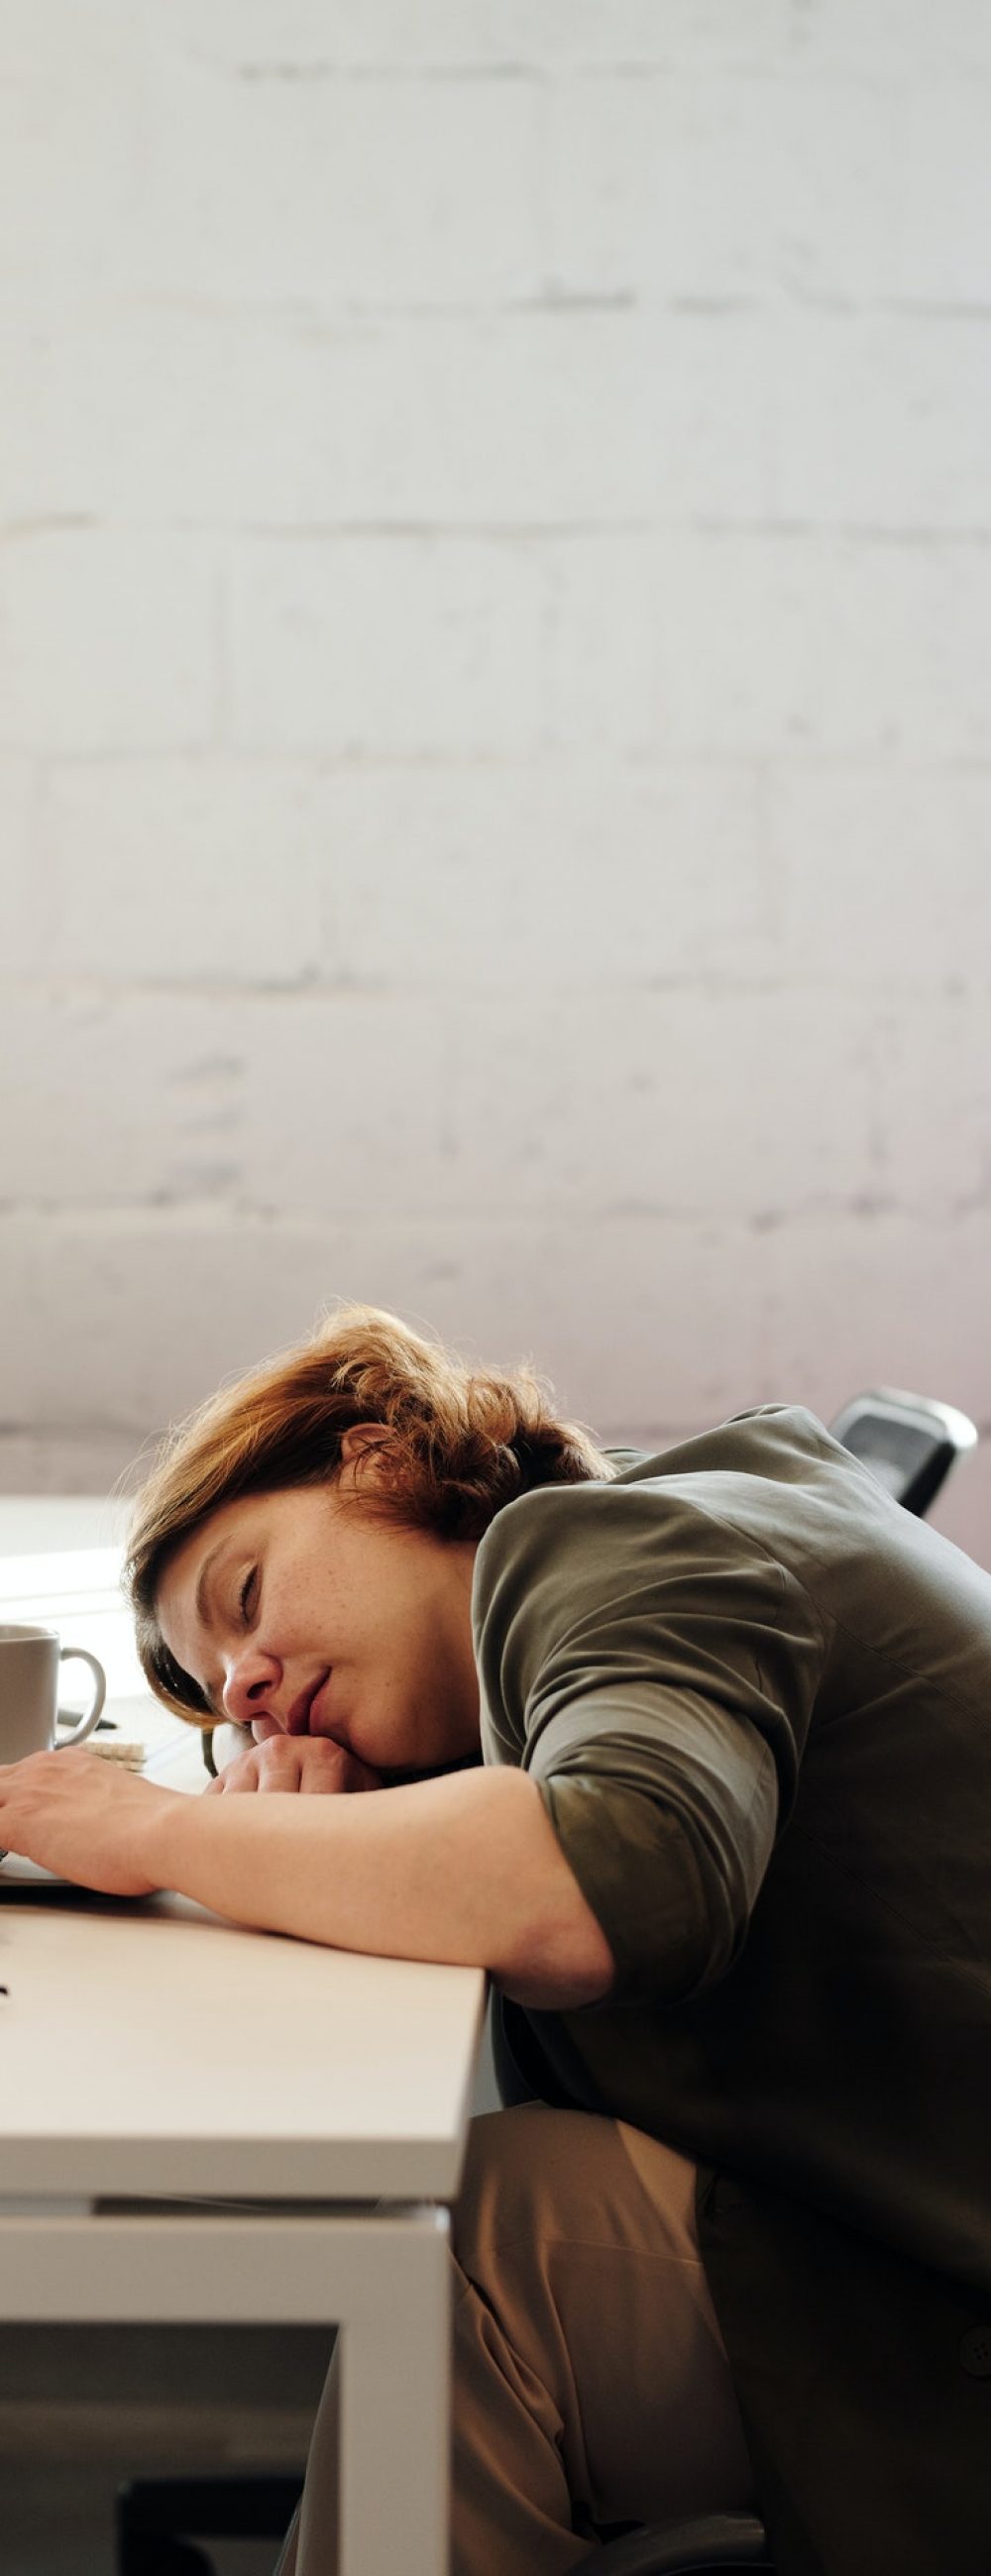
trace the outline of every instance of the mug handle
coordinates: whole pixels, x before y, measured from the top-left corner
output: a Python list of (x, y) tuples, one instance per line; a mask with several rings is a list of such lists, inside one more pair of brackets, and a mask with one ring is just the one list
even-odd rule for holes
[(60, 1651), (60, 1662), (73, 1659), (81, 1660), (89, 1666), (94, 1679), (94, 1696), (90, 1708), (84, 1712), (70, 1734), (60, 1735), (55, 1749), (66, 1749), (79, 1744), (89, 1736), (98, 1722), (106, 1698), (106, 1678), (102, 1667), (97, 1658), (85, 1649), (62, 1647)]

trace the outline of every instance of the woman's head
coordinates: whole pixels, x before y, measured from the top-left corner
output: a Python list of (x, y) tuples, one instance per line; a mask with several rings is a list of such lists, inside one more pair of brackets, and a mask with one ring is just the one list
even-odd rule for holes
[[(355, 1306), (339, 1309), (311, 1339), (226, 1388), (169, 1439), (137, 1503), (125, 1564), (140, 1658), (152, 1690), (183, 1715), (210, 1724), (222, 1713), (252, 1714), (246, 1697), (232, 1706), (239, 1627), (268, 1663), (240, 1660), (239, 1673), (254, 1671), (256, 1700), (264, 1703), (286, 1637), (292, 1646), (277, 1704), (305, 1693), (343, 1632), (345, 1653), (331, 1655), (343, 1728), (349, 1676), (378, 1660), (376, 1707), (407, 1638), (425, 1694), (432, 1637), (450, 1662), (452, 1640), (443, 1615), (466, 1591), (475, 1544), (501, 1507), (531, 1488), (607, 1476), (610, 1466), (582, 1428), (557, 1420), (549, 1396), (527, 1369), (508, 1374), (474, 1369), (382, 1311)], [(214, 1583), (216, 1619), (210, 1629), (193, 1608), (207, 1558), (215, 1558), (200, 1599), (209, 1603)], [(258, 1621), (255, 1557), (263, 1558), (263, 1614)], [(280, 1637), (269, 1636), (272, 1602), (279, 1602)]]

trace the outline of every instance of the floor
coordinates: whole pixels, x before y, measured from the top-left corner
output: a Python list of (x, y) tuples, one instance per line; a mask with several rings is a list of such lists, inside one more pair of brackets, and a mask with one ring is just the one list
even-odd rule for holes
[[(301, 2466), (333, 2339), (324, 2329), (255, 2329), (45, 2328), (0, 2328), (0, 2518), (3, 2576), (115, 2576), (114, 2501), (118, 2486), (137, 2476), (243, 2474), (254, 2468), (293, 2473)], [(269, 2540), (208, 2543), (215, 2576), (271, 2576), (280, 2544)]]

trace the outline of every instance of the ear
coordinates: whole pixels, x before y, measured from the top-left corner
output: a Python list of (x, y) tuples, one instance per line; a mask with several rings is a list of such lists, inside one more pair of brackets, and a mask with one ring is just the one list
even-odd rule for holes
[(363, 1423), (349, 1426), (341, 1436), (340, 1453), (342, 1464), (355, 1465), (369, 1448), (379, 1447), (391, 1437), (387, 1425), (373, 1423)]

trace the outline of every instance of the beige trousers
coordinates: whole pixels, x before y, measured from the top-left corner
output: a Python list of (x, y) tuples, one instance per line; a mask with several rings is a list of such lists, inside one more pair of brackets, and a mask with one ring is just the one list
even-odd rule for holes
[[(453, 2216), (452, 2576), (563, 2576), (594, 2548), (600, 2525), (746, 2508), (753, 2502), (752, 2479), (728, 2366), (700, 2258), (694, 2218), (695, 2167), (673, 2151), (616, 2120), (531, 2104), (482, 2116), (471, 2125), (462, 2192)], [(336, 2576), (336, 2395), (333, 2363), (317, 2417), (300, 2513), (279, 2563), (278, 2576)]]

